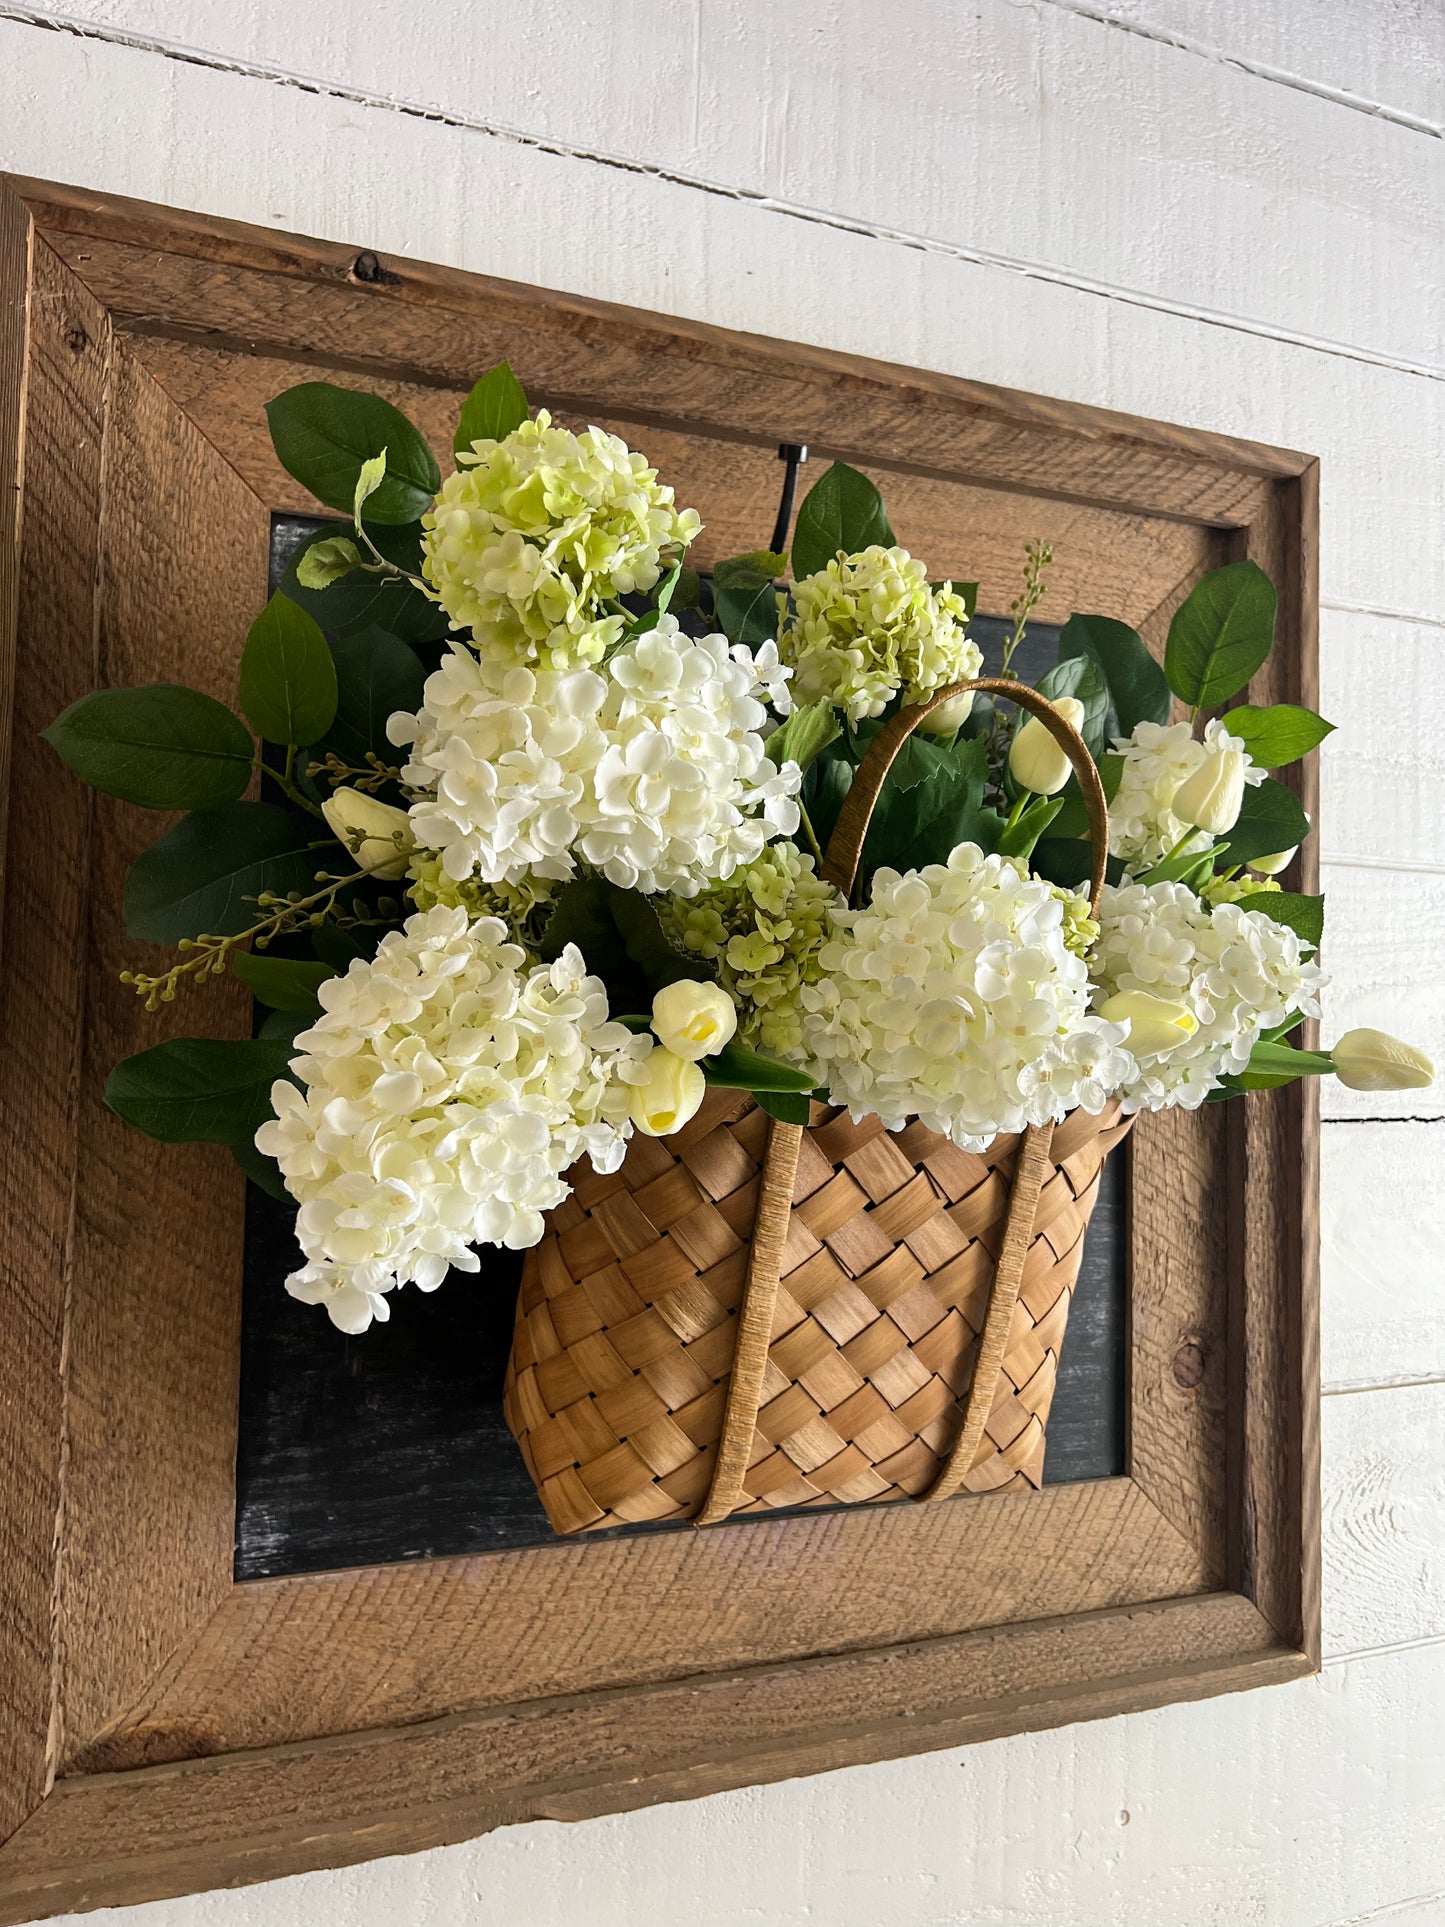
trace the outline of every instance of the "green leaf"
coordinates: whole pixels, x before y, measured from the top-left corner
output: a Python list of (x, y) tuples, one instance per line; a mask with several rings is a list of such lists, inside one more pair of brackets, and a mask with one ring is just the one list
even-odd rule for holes
[(832, 704), (823, 701), (794, 710), (783, 724), (766, 739), (765, 752), (776, 765), (790, 760), (806, 771), (822, 751), (843, 733)]
[(280, 591), (274, 593), (250, 628), (241, 661), (239, 690), (242, 707), (255, 732), (271, 744), (313, 745), (329, 729), (336, 714), (338, 697), (337, 674), (325, 637), (313, 618)]
[(272, 1010), (262, 1024), (258, 1034), (262, 1040), (284, 1044), (290, 1057), (296, 1055), (295, 1040), (300, 1033), (310, 1028), (316, 1020), (316, 1013), (312, 1011), (300, 1012), (284, 1010)]
[[(409, 643), (437, 641), (448, 633), (450, 623), (445, 611), (405, 579), (372, 573), (362, 566), (351, 570), (319, 589), (306, 586), (301, 577), (310, 555), (318, 548), (337, 541), (331, 530), (318, 531), (295, 552), (280, 585), (283, 593), (302, 608), (331, 636), (347, 635), (374, 625)], [(421, 525), (414, 523), (396, 528), (371, 527), (368, 531), (381, 553), (398, 566), (415, 574), (421, 564)]]
[(1054, 702), (1061, 697), (1072, 697), (1083, 705), (1084, 717), (1079, 729), (1092, 756), (1096, 759), (1104, 753), (1111, 707), (1109, 689), (1102, 669), (1092, 655), (1082, 653), (1064, 657), (1040, 679), (1036, 686), (1039, 693)]
[(360, 531), (363, 507), (370, 498), (377, 493), (386, 477), (387, 453), (384, 447), (378, 454), (363, 463), (357, 477), (352, 504), (353, 523)]
[(370, 752), (395, 765), (400, 754), (386, 736), (386, 721), (397, 711), (415, 712), (421, 705), (426, 674), (411, 648), (385, 630), (372, 628), (338, 638), (331, 648), (337, 686), (335, 717), (318, 748), (323, 752), (334, 751), (346, 764), (361, 768)]
[(720, 1087), (741, 1089), (755, 1092), (784, 1092), (812, 1093), (816, 1078), (736, 1043), (729, 1043), (720, 1051), (702, 1060), (701, 1067), (708, 1083)]
[(669, 606), (673, 613), (699, 608), (701, 603), (701, 578), (695, 570), (680, 567)]
[(613, 1009), (650, 1002), (652, 995), (666, 984), (681, 979), (709, 981), (714, 974), (702, 960), (682, 955), (668, 942), (652, 899), (596, 876), (571, 880), (560, 891), (541, 938), (540, 955), (545, 962), (555, 960), (569, 943), (577, 945), (591, 971), (607, 983)]
[(1120, 785), (1125, 764), (1125, 759), (1123, 755), (1110, 752), (1098, 759), (1098, 766), (1102, 785), (1107, 802), (1112, 803)]
[(168, 1041), (117, 1064), (104, 1091), (106, 1104), (121, 1118), (152, 1137), (168, 1143), (205, 1142), (234, 1145), (253, 1139), (256, 1129), (272, 1115), (271, 1084), (288, 1076), (290, 1051), (282, 1044), (260, 1040), (227, 1040), (185, 1038)]
[(1310, 710), (1296, 705), (1280, 704), (1264, 708), (1246, 705), (1229, 712), (1222, 719), (1225, 729), (1242, 741), (1253, 762), (1264, 769), (1282, 767), (1305, 755), (1333, 732), (1334, 726)]
[(1285, 1078), (1311, 1074), (1329, 1075), (1334, 1073), (1334, 1061), (1328, 1054), (1301, 1051), (1280, 1043), (1258, 1041), (1252, 1048), (1246, 1074)]
[[(1092, 872), (1092, 847), (1085, 841), (1054, 836), (1041, 838), (1030, 855), (1030, 867), (1034, 874), (1061, 887), (1073, 889), (1090, 884)], [(1106, 867), (1106, 879), (1113, 885), (1123, 880), (1123, 866), (1118, 858), (1109, 857)]]
[(1029, 858), (1035, 845), (1059, 815), (1064, 806), (1063, 797), (1039, 799), (1032, 805), (1011, 825), (1007, 825), (999, 838), (997, 847), (1000, 854), (1018, 857), (1025, 860)]
[(1202, 578), (1173, 616), (1166, 643), (1165, 672), (1170, 687), (1181, 700), (1196, 707), (1212, 707), (1240, 691), (1264, 662), (1272, 646), (1277, 606), (1277, 593), (1268, 576), (1253, 561), (1243, 560), (1216, 570)]
[(788, 563), (788, 552), (757, 551), (735, 557), (721, 559), (713, 565), (712, 574), (715, 585), (720, 588), (736, 581), (761, 581), (774, 582), (783, 575)]
[(205, 694), (183, 686), (158, 684), (138, 688), (94, 691), (68, 707), (42, 734), (67, 764), (89, 786), (130, 803), (157, 810), (201, 808), (232, 801), (245, 790), (252, 774), (255, 745), (241, 721), (226, 707)]
[(275, 452), (289, 473), (329, 507), (351, 515), (364, 465), (373, 458), (385, 455), (384, 478), (369, 498), (367, 520), (392, 525), (414, 522), (430, 506), (440, 487), (440, 470), (423, 436), (399, 410), (379, 396), (322, 382), (311, 382), (292, 387), (265, 405)]
[(840, 552), (851, 555), (874, 545), (892, 547), (895, 539), (878, 489), (866, 476), (844, 464), (835, 461), (808, 493), (799, 508), (794, 531), (791, 555), (794, 577), (799, 580), (823, 570)]
[(1323, 896), (1280, 891), (1276, 892), (1253, 892), (1236, 900), (1237, 907), (1242, 910), (1262, 912), (1276, 922), (1293, 930), (1306, 942), (1316, 947), (1320, 944), (1323, 934), (1325, 900)]
[(479, 441), (499, 442), (529, 419), (529, 406), (524, 392), (505, 358), (477, 381), (464, 402), (454, 438), (454, 449), (458, 455), (471, 452), (473, 443)]
[(321, 984), (338, 974), (328, 963), (271, 956), (266, 953), (240, 951), (232, 954), (232, 969), (237, 978), (248, 985), (259, 1002), (274, 1010), (315, 1013), (319, 1007), (317, 993)]
[(328, 918), (321, 924), (312, 928), (310, 934), (313, 951), (321, 961), (331, 966), (331, 974), (345, 973), (354, 959), (366, 960), (373, 953), (359, 941), (359, 933), (341, 926)]
[(1087, 657), (1097, 665), (1106, 686), (1108, 705), (1104, 728), (1104, 742), (1130, 734), (1141, 720), (1167, 725), (1171, 712), (1171, 695), (1164, 668), (1154, 659), (1137, 633), (1126, 624), (1104, 616), (1073, 614), (1060, 633), (1060, 659)]
[(186, 816), (135, 861), (125, 885), (125, 929), (131, 938), (171, 945), (206, 934), (217, 936), (238, 934), (260, 918), (254, 900), (261, 891), (311, 893), (323, 853), (308, 847), (317, 831), (279, 807), (261, 802), (237, 802)]
[(779, 619), (779, 596), (773, 579), (759, 576), (747, 577), (739, 575), (724, 583), (716, 583), (716, 621), (728, 640), (753, 647), (777, 638)]
[(846, 738), (841, 738), (826, 746), (805, 774), (802, 801), (822, 848), (826, 851), (841, 808), (856, 771), (856, 766), (849, 755)]
[(1259, 786), (1246, 788), (1239, 818), (1225, 841), (1215, 848), (1216, 860), (1230, 866), (1246, 863), (1255, 857), (1273, 854), (1300, 845), (1310, 832), (1310, 824), (1297, 799), (1287, 787), (1273, 778), (1267, 778)]
[(292, 1202), (278, 1166), (274, 1160), (257, 1150), (253, 1141), (247, 1140), (229, 1146), (231, 1154), (248, 1179), (269, 1196), (281, 1202)]
[(782, 1122), (807, 1125), (811, 1114), (811, 1096), (800, 1092), (757, 1091), (753, 1094), (760, 1109)]
[(347, 537), (323, 537), (304, 549), (298, 558), (296, 574), (300, 586), (315, 591), (323, 590), (360, 565), (363, 558), (358, 546)]
[(1005, 819), (982, 803), (987, 764), (985, 743), (976, 739), (963, 739), (950, 751), (941, 752), (941, 761), (926, 778), (905, 789), (894, 784), (891, 771), (874, 810), (864, 846), (862, 870), (865, 884), (883, 864), (902, 871), (945, 861), (960, 842), (971, 841), (988, 853), (997, 850)]

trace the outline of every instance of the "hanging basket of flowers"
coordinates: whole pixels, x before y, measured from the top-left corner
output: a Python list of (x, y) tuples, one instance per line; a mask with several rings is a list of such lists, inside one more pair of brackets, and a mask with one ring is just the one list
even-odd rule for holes
[(1322, 902), (1278, 884), (1309, 824), (1273, 770), (1311, 751), (1330, 726), (1297, 706), (1219, 708), (1244, 688), (1273, 643), (1275, 591), (1251, 562), (1207, 575), (1175, 613), (1162, 666), (1124, 623), (1081, 614), (1063, 629), (1057, 663), (1030, 688), (1011, 669), (1050, 555), (1035, 545), (998, 675), (982, 677), (970, 586), (936, 582), (895, 540), (876, 487), (835, 463), (802, 502), (789, 546), (686, 570), (698, 520), (618, 438), (534, 417), (505, 363), (467, 398), (447, 481), (415, 428), (384, 400), (315, 382), (286, 392), (267, 409), (278, 457), (348, 524), (312, 536), (252, 628), (239, 670), (241, 712), (182, 687), (95, 691), (46, 732), (71, 769), (109, 796), (182, 816), (137, 860), (125, 890), (128, 935), (175, 950), (166, 966), (126, 974), (152, 1008), (229, 969), (271, 1010), (254, 1039), (173, 1038), (115, 1067), (106, 1099), (118, 1116), (160, 1138), (225, 1144), (256, 1183), (295, 1201), (301, 1260), (286, 1288), (355, 1334), (388, 1317), (396, 1288), (481, 1271), (487, 1245), (527, 1252), (505, 1398), (509, 1422), (556, 1530), (1038, 1484), (1059, 1351), (1103, 1159), (1141, 1111), (1199, 1104), (1321, 1073), (1375, 1090), (1431, 1080), (1422, 1055), (1378, 1032), (1353, 1032), (1322, 1053), (1286, 1041), (1318, 1008)]

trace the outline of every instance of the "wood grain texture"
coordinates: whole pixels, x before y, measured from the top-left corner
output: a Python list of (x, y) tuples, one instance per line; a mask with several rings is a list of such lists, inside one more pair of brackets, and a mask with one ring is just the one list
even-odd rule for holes
[[(62, 1691), (67, 1754), (81, 1750), (128, 1705), (192, 1626), (203, 1620), (229, 1590), (233, 1523), (243, 1178), (220, 1146), (164, 1146), (125, 1126), (102, 1103), (105, 1080), (115, 1062), (173, 1035), (249, 1036), (251, 1005), (246, 989), (231, 976), (195, 988), (154, 1014), (119, 978), (123, 968), (165, 968), (161, 950), (125, 939), (121, 899), (129, 866), (171, 820), (127, 805), (97, 806), (89, 889), (88, 998), (78, 1153), (85, 1176), (76, 1207), (68, 1384), (70, 1409)], [(251, 618), (266, 596), (266, 511), (227, 462), (122, 348), (115, 354), (106, 441), (100, 572), (100, 681), (111, 686), (178, 681), (234, 704), (236, 667)], [(145, 1395), (115, 1400), (116, 1385), (146, 1386)]]
[(756, 1662), (783, 1663), (842, 1648), (883, 1648), (977, 1628), (1194, 1593), (1210, 1584), (1196, 1552), (1128, 1478), (1046, 1488), (1040, 1495), (995, 1494), (940, 1507), (864, 1507), (807, 1518), (732, 1522), (720, 1530), (557, 1544), (501, 1554), (304, 1576), (235, 1587), (209, 1622), (180, 1649), (129, 1714), (75, 1769), (90, 1770), (266, 1746), (569, 1692), (621, 1686)]
[(0, 1243), (0, 1485), (0, 1839), (49, 1789), (64, 1741), (57, 1675), (58, 1554), (63, 1542), (67, 1440), (67, 1372), (80, 1043), (85, 1007), (86, 870), (92, 810), (78, 788), (57, 789), (52, 754), (37, 732), (95, 680), (102, 428), (111, 351), (106, 318), (43, 243), (28, 242), (22, 213), (7, 199), (4, 218), (7, 368), (14, 369), (14, 330), (24, 343), (24, 379), (1, 392), (8, 450), (22, 457), (23, 500), (7, 490), (7, 508), (19, 507), (14, 623), (3, 639), (12, 733), (6, 743), (7, 828), (3, 970), (0, 978), (0, 1184), (8, 1232)]
[[(95, 1652), (54, 1651), (75, 1721), (61, 1808), (43, 1805), (0, 1856), (18, 1907), (47, 1894), (45, 1865), (86, 1869), (74, 1891), (113, 1897), (158, 1889), (145, 1822), (106, 1803), (128, 1784), (205, 1789), (201, 1809), (157, 1808), (172, 1880), (215, 1876), (202, 1840), (231, 1839), (258, 1874), (435, 1839), (531, 1811), (600, 1811), (642, 1798), (916, 1749), (918, 1693), (868, 1712), (864, 1736), (811, 1708), (812, 1729), (758, 1742), (752, 1729), (779, 1700), (779, 1673), (831, 1651), (862, 1671), (918, 1652), (919, 1682), (953, 1679), (938, 1640), (987, 1633), (991, 1706), (932, 1733), (940, 1743), (1296, 1673), (1312, 1664), (1308, 1281), (1289, 1200), (1308, 1196), (1309, 1119), (1279, 1106), (1274, 1147), (1302, 1175), (1281, 1203), (1273, 1165), (1258, 1154), (1234, 1165), (1240, 1285), (1229, 1348), (1241, 1365), (1225, 1415), (1239, 1482), (1199, 1447), (1199, 1409), (1135, 1396), (1132, 1429), (1140, 1459), (1202, 1482), (1167, 1515), (1132, 1479), (911, 1510), (725, 1526), (711, 1534), (567, 1547), (227, 1588), (222, 1476), (231, 1454), (234, 1279), (218, 1254), (198, 1290), (193, 1254), (235, 1250), (240, 1198), (201, 1173), (166, 1179), (188, 1251), (156, 1250), (149, 1308), (92, 1305), (91, 1258), (137, 1238), (126, 1180), (150, 1168), (87, 1137), (74, 1215), (87, 1244), (87, 1277), (75, 1285), (74, 1464), (59, 1558), (83, 1545), (60, 1595)], [(34, 204), (85, 288), (45, 257), (72, 310), (93, 288), (128, 325), (107, 432), (106, 505), (73, 492), (100, 471), (84, 437), (45, 446), (65, 541), (43, 586), (68, 585), (70, 630), (53, 675), (87, 688), (96, 676), (95, 582), (104, 644), (135, 674), (184, 638), (203, 675), (217, 676), (259, 591), (266, 554), (229, 531), (256, 511), (243, 481), (265, 433), (259, 420), (221, 435), (230, 467), (216, 466), (161, 385), (135, 367), (132, 336), (299, 359), (308, 368), (453, 393), (503, 350), (538, 391), (581, 410), (621, 393), (638, 424), (752, 453), (786, 435), (924, 483), (1022, 501), (1090, 505), (1126, 549), (1147, 523), (1190, 530), (1179, 546), (1144, 544), (1156, 632), (1170, 591), (1226, 545), (1251, 545), (1286, 572), (1285, 654), (1303, 691), (1311, 649), (1306, 457), (938, 376), (415, 266), (365, 288), (348, 281), (349, 251), (67, 194)], [(60, 900), (76, 931), (46, 1017), (7, 1057), (59, 1106), (53, 1242), (32, 1244), (58, 1376), (75, 1097), (57, 1088), (56, 1063), (74, 1062), (87, 969), (85, 805), (72, 803), (77, 857)], [(495, 1768), (505, 1798), (442, 1789), (443, 1766), (409, 1746), (369, 1753), (368, 1730), (494, 1713), (497, 1733), (535, 1737), (529, 1702), (583, 1694), (577, 1719), (548, 1728), (547, 1748)], [(678, 1700), (741, 1667), (757, 1675), (734, 1741), (714, 1715), (677, 1750)], [(156, 1573), (159, 1618), (105, 1599), (104, 1558), (132, 1526)], [(133, 1362), (118, 1381), (145, 1400), (168, 1370), (170, 1405), (127, 1419), (108, 1470), (101, 1369), (118, 1341)], [(95, 535), (110, 530), (163, 586), (148, 636)], [(257, 1807), (244, 1749), (282, 1745), (319, 1764), (312, 1779), (260, 1774), (281, 1805)], [(1195, 1610), (1219, 1567), (1206, 1524), (1222, 1497), (1241, 1592)], [(45, 908), (53, 947), (16, 980), (30, 997), (54, 972), (55, 831), (45, 825)], [(166, 514), (205, 531), (215, 582), (192, 585)], [(1139, 1605), (1152, 1599), (1170, 1630), (1157, 1663), (1141, 1668)], [(126, 847), (119, 810), (99, 805), (96, 876)], [(667, 1747), (630, 1719), (644, 1702), (606, 1694), (659, 1692)], [(321, 1793), (369, 1759), (379, 1777), (347, 1789), (333, 1828)], [(1050, 1687), (1051, 1640), (1095, 1682)], [(395, 1833), (383, 1821), (408, 1770), (418, 1811)], [(94, 1038), (127, 1020), (97, 992)], [(1165, 1274), (1156, 1330), (1180, 1322)], [(195, 505), (180, 500), (188, 462), (205, 478)], [(85, 418), (84, 372), (58, 403)], [(22, 1764), (34, 1761), (34, 1725), (19, 1721)], [(37, 1434), (59, 1473), (52, 1413)], [(70, 352), (82, 356), (108, 325), (103, 314)], [(121, 458), (133, 441), (151, 452), (128, 473)], [(1041, 1686), (1006, 1688), (1037, 1662)], [(1231, 1174), (1201, 1139), (1219, 1188)], [(183, 1497), (166, 1451), (195, 1484)]]
[(24, 1921), (43, 1911), (190, 1891), (202, 1869), (207, 1885), (240, 1884), (308, 1867), (413, 1850), (533, 1817), (577, 1818), (872, 1759), (1151, 1704), (1166, 1675), (1186, 1698), (1297, 1678), (1308, 1662), (1281, 1644), (1251, 1605), (1236, 1596), (1218, 1594), (1002, 1632), (993, 1629), (897, 1649), (806, 1660), (784, 1671), (754, 1670), (532, 1704), (232, 1758), (88, 1776), (66, 1783), (13, 1840), (0, 1867), (0, 1922)]

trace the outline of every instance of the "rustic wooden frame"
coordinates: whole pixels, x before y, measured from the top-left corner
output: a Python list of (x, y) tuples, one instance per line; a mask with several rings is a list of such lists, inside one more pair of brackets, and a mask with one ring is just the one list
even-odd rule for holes
[[(237, 1585), (231, 1575), (241, 1178), (218, 1151), (160, 1148), (119, 1126), (98, 1101), (105, 1068), (144, 1034), (136, 1000), (117, 986), (119, 878), (154, 821), (82, 794), (36, 736), (60, 708), (99, 681), (189, 680), (228, 695), (247, 618), (264, 596), (268, 512), (312, 506), (273, 462), (259, 404), (290, 381), (332, 371), (398, 398), (444, 446), (459, 392), (503, 352), (539, 401), (629, 427), (705, 515), (717, 554), (754, 546), (770, 525), (781, 439), (885, 471), (896, 525), (940, 569), (983, 571), (982, 607), (1004, 607), (1027, 535), (1056, 540), (1055, 610), (1093, 606), (1131, 617), (1153, 641), (1191, 578), (1227, 555), (1254, 554), (1281, 584), (1282, 642), (1253, 700), (1314, 700), (1317, 463), (1305, 455), (207, 219), (33, 183), (10, 182), (0, 206), (0, 449), (16, 533), (0, 550), (7, 850), (0, 1027), (5, 1291), (0, 1360), (0, 1921), (237, 1883), (456, 1840), (514, 1819), (587, 1815), (1301, 1676), (1318, 1665), (1316, 1116), (1309, 1088), (1142, 1123), (1132, 1161), (1133, 1280), (1128, 1477), (921, 1508), (894, 1507)], [(208, 1028), (247, 1023), (235, 988), (215, 990)]]

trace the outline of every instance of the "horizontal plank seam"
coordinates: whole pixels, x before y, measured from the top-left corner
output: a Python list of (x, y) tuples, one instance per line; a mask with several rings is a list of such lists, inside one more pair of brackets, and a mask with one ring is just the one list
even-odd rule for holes
[(748, 189), (471, 117), (441, 108), (289, 71), (266, 63), (234, 60), (184, 45), (75, 19), (61, 14), (0, 3), (0, 18), (38, 29), (64, 33), (196, 67), (431, 122), (561, 158), (581, 161), (694, 191), (839, 232), (1014, 275), (1180, 319), (1432, 381), (1445, 382), (1445, 367), (1387, 354), (1356, 344), (1286, 329), (1257, 318), (1170, 300), (1139, 288), (1094, 279), (1047, 264), (863, 220)]
[(1334, 1382), (1322, 1387), (1322, 1397), (1349, 1396), (1362, 1393), (1381, 1392), (1445, 1385), (1445, 1374), (1432, 1373), (1419, 1375), (1403, 1374), (1368, 1380)]
[(1334, 1669), (1372, 1659), (1445, 1646), (1445, 1634), (1421, 1635), (1417, 1638), (1355, 1648), (1332, 1650), (1325, 1654), (1322, 1661), (1322, 1670)]
[(1327, 851), (1320, 854), (1320, 865), (1388, 872), (1395, 871), (1426, 874), (1445, 874), (1445, 862), (1434, 860)]
[(1078, 0), (1046, 0), (1059, 11), (1241, 72), (1252, 78), (1284, 86), (1338, 106), (1438, 139), (1445, 137), (1445, 126), (1429, 119), (1265, 63), (1233, 55), (1196, 38), (1147, 23), (1123, 19)]
[(1445, 1121), (1445, 1114), (1429, 1114), (1398, 1113), (1362, 1116), (1344, 1115), (1322, 1119), (1325, 1125), (1375, 1125), (1390, 1124), (1435, 1125)]
[(1445, 617), (1425, 613), (1322, 597), (1319, 605), (1322, 610), (1366, 616), (1413, 625), (1445, 628)]

